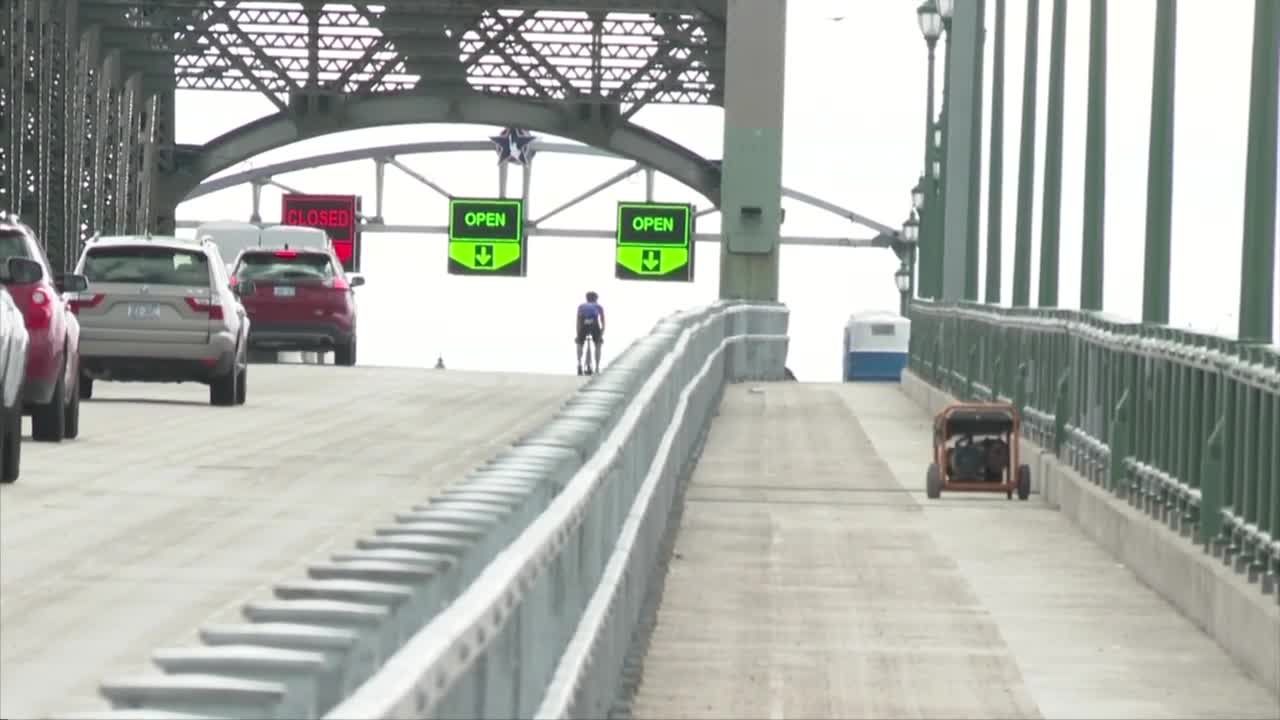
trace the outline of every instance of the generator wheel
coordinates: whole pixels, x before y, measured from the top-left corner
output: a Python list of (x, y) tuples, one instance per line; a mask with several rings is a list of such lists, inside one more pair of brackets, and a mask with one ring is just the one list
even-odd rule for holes
[(942, 481), (940, 475), (939, 469), (936, 463), (931, 463), (927, 471), (926, 480), (926, 493), (928, 498), (932, 499), (936, 499), (940, 497), (942, 488)]
[(1024, 501), (1029, 499), (1031, 488), (1031, 470), (1028, 464), (1023, 464), (1019, 466), (1017, 476), (1017, 490), (1018, 498)]

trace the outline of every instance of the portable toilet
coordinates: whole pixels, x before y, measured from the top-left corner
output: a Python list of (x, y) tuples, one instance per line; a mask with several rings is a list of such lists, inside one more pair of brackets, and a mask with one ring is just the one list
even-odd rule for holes
[(895, 313), (884, 311), (869, 311), (854, 314), (849, 317), (844, 332), (844, 381), (851, 382), (881, 381), (898, 382), (909, 358), (910, 320)]

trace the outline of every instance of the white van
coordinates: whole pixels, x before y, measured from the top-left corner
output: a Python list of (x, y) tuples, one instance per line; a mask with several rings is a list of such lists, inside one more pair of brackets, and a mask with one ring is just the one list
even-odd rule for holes
[(277, 225), (261, 228), (252, 223), (233, 221), (217, 221), (199, 225), (196, 231), (196, 238), (202, 241), (208, 239), (216, 245), (229, 270), (233, 268), (237, 257), (243, 250), (260, 247), (275, 248), (308, 248), (325, 249), (329, 247), (328, 237), (324, 230), (310, 227)]
[(235, 221), (216, 221), (202, 224), (196, 228), (196, 239), (200, 241), (210, 240), (218, 247), (219, 253), (230, 269), (235, 259), (242, 250), (259, 246), (261, 230), (258, 226), (251, 223)]
[(330, 245), (327, 233), (323, 230), (315, 227), (277, 225), (261, 229), (260, 240), (260, 247), (269, 248), (282, 248), (286, 246), (295, 249), (327, 249)]

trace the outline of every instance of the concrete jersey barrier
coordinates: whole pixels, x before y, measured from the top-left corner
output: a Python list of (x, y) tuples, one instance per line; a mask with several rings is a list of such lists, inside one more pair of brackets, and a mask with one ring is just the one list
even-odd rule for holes
[(727, 380), (783, 378), (786, 357), (788, 312), (784, 305), (721, 302), (665, 318), (571, 396), (553, 419), (430, 500), (396, 515), (394, 522), (375, 529), (350, 549), (309, 567), (306, 579), (276, 583), (273, 600), (248, 603), (241, 609), (246, 622), (205, 626), (199, 632), (203, 647), (159, 649), (152, 659), (163, 674), (105, 680), (100, 690), (115, 712), (141, 717), (270, 718), (528, 717), (534, 714), (596, 713), (608, 686), (615, 682), (644, 587), (629, 595), (625, 577), (643, 578), (662, 532), (673, 480), (688, 462)]

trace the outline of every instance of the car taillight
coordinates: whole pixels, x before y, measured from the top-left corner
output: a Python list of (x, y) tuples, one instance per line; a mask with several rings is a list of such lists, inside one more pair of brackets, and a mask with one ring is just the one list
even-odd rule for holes
[(238, 284), (238, 278), (234, 275), (230, 277), (229, 284), (232, 288), (236, 287)]
[(29, 303), (24, 314), (27, 329), (44, 329), (50, 326), (53, 314), (53, 308), (50, 301), (51, 293), (42, 287), (37, 286), (31, 290), (29, 297)]
[(217, 320), (222, 320), (224, 316), (221, 304), (213, 301), (208, 298), (196, 296), (189, 296), (184, 299), (192, 311), (208, 313), (210, 319)]
[(283, 258), (296, 258), (298, 254), (296, 251), (290, 250), (279, 250), (274, 253), (274, 257)]
[(81, 308), (90, 308), (95, 307), (101, 303), (105, 298), (105, 294), (95, 294), (91, 295), (80, 295), (71, 298), (69, 303), (73, 313), (77, 313)]
[(350, 289), (346, 280), (336, 276), (325, 281), (325, 284), (332, 289), (344, 291)]

